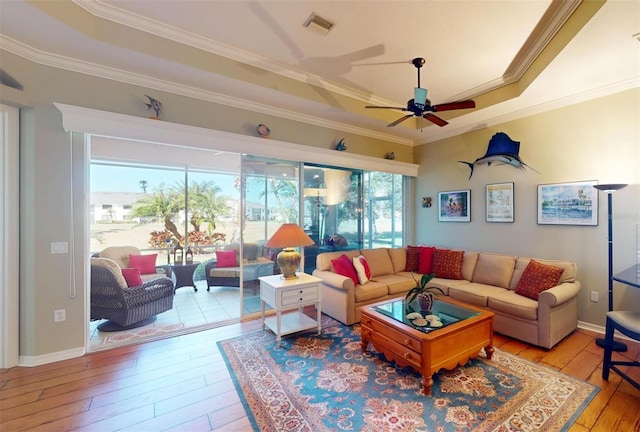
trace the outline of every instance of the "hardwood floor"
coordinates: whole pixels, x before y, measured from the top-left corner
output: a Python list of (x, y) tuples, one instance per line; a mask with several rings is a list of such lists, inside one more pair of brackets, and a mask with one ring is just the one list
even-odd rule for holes
[[(0, 430), (4, 432), (19, 431), (68, 431), (72, 430), (98, 432), (107, 431), (251, 431), (251, 427), (215, 341), (253, 332), (262, 328), (257, 320), (138, 345), (132, 345), (99, 352), (78, 358), (31, 368), (17, 367), (0, 371)], [(494, 343), (498, 348), (561, 371), (599, 386), (601, 390), (573, 425), (569, 431), (640, 431), (640, 392), (612, 372), (608, 383), (601, 379), (602, 350), (593, 343), (598, 334), (579, 329), (551, 350), (545, 350), (496, 334)], [(640, 358), (640, 344), (628, 343), (629, 349), (624, 355), (629, 358)], [(640, 380), (640, 370), (635, 370), (633, 375)]]

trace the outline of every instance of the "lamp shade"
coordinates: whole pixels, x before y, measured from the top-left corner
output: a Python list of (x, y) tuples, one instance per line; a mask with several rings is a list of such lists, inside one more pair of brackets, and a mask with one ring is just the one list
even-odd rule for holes
[(265, 246), (269, 248), (287, 248), (301, 246), (306, 246), (314, 244), (314, 242), (303, 230), (300, 226), (294, 223), (286, 223), (281, 226), (266, 243)]
[(292, 247), (314, 245), (314, 241), (305, 233), (301, 227), (293, 223), (288, 223), (282, 225), (265, 244), (265, 247), (272, 248), (280, 248), (284, 249), (277, 255), (277, 263), (281, 270), (284, 279), (293, 279), (297, 278), (296, 271), (300, 263), (301, 258), (299, 253)]
[(613, 192), (621, 189), (627, 186), (627, 184), (599, 184), (592, 186), (595, 188), (601, 191), (609, 192)]

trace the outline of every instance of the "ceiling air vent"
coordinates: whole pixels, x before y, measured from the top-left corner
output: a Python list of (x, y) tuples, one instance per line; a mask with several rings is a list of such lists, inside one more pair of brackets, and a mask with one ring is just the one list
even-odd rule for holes
[(322, 35), (326, 35), (331, 30), (334, 25), (334, 23), (327, 19), (315, 14), (315, 12), (312, 12), (303, 25), (308, 28)]

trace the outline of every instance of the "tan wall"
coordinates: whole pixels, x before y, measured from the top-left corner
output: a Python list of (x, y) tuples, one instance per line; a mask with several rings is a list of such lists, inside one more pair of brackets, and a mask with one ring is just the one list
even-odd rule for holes
[[(600, 192), (599, 223), (597, 227), (547, 225), (537, 225), (537, 184), (591, 180), (597, 180), (601, 183), (627, 183), (631, 185), (613, 195), (614, 247), (614, 272), (621, 271), (636, 262), (636, 226), (640, 221), (640, 88), (628, 91), (506, 123), (421, 146), (416, 149), (416, 163), (420, 165), (420, 174), (416, 181), (416, 197), (432, 196), (435, 204), (430, 208), (417, 207), (415, 211), (416, 243), (447, 246), (553, 259), (569, 259), (578, 262), (579, 278), (583, 284), (579, 304), (579, 320), (603, 327), (607, 304), (607, 195)], [(513, 140), (521, 142), (520, 153), (522, 160), (541, 173), (528, 169), (520, 170), (510, 166), (481, 165), (475, 168), (472, 178), (468, 181), (469, 167), (456, 161), (461, 160), (472, 162), (485, 154), (490, 138), (498, 131), (506, 132)], [(486, 223), (485, 218), (485, 185), (500, 182), (515, 182), (515, 223)], [(438, 191), (471, 189), (471, 223), (438, 222), (437, 197)], [(615, 284), (615, 307), (638, 307), (640, 303), (640, 290)], [(590, 291), (598, 291), (600, 300), (597, 304), (589, 300)]]
[[(413, 147), (378, 140), (206, 102), (35, 64), (0, 50), (0, 64), (23, 84), (24, 92), (2, 86), (0, 102), (21, 107), (20, 169), (20, 223), (20, 355), (23, 360), (36, 363), (49, 355), (65, 356), (65, 352), (76, 352), (84, 347), (86, 322), (84, 286), (86, 275), (86, 255), (82, 236), (84, 232), (82, 198), (82, 185), (85, 181), (83, 144), (74, 140), (73, 175), (71, 161), (71, 137), (62, 129), (62, 114), (51, 103), (56, 102), (141, 117), (150, 117), (144, 105), (146, 93), (154, 96), (164, 104), (163, 120), (254, 136), (257, 123), (269, 124), (274, 139), (320, 148), (333, 149), (340, 138), (344, 137), (349, 147), (348, 152), (381, 157), (393, 150), (398, 161), (411, 162), (413, 158)], [(50, 254), (50, 242), (70, 241), (75, 237), (75, 258), (72, 263), (72, 254)], [(57, 309), (66, 309), (67, 321), (54, 324), (52, 312)], [(75, 194), (72, 200), (72, 181)]]

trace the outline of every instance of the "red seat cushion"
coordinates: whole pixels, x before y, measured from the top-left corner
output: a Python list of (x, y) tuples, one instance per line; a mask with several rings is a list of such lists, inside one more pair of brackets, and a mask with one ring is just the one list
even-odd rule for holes
[(537, 301), (540, 293), (557, 285), (562, 275), (564, 270), (559, 267), (540, 263), (534, 260), (531, 260), (524, 271), (519, 281), (515, 291), (517, 294), (522, 295)]
[(157, 273), (156, 268), (156, 262), (157, 254), (149, 254), (145, 255), (129, 255), (129, 268), (138, 268), (141, 274), (152, 274)]
[(335, 273), (352, 279), (356, 286), (359, 282), (358, 276), (352, 261), (344, 254), (337, 258), (338, 259), (331, 260)]
[(236, 253), (238, 253), (234, 250), (230, 250), (228, 251), (216, 251), (216, 268), (233, 267), (237, 267), (238, 263)]

